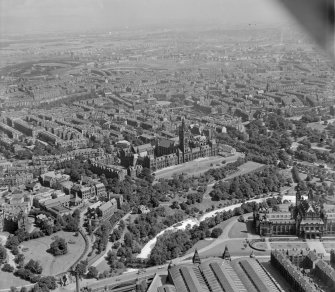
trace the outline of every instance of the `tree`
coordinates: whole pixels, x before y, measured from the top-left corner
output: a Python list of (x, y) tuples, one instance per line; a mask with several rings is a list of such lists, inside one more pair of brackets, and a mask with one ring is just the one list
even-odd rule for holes
[(279, 206), (278, 205), (274, 205), (272, 208), (273, 211), (279, 211)]
[(16, 264), (20, 267), (22, 267), (24, 263), (25, 258), (23, 254), (20, 254), (16, 255), (16, 256), (14, 260)]
[(118, 258), (117, 260), (117, 256), (116, 253), (110, 250), (107, 254), (107, 255), (106, 259), (108, 263), (112, 269), (115, 267), (115, 263), (116, 265)]
[(22, 242), (28, 238), (29, 238), (29, 233), (23, 229), (21, 228), (19, 228), (15, 233), (15, 234), (17, 237), (19, 242)]
[(47, 287), (49, 289), (53, 290), (57, 288), (56, 279), (55, 277), (51, 276), (43, 276), (45, 277), (41, 277), (38, 281), (38, 285), (43, 288), (43, 287)]
[(7, 263), (6, 262), (3, 266), (2, 270), (6, 272), (8, 272), (12, 273), (14, 271), (14, 267)]
[(88, 277), (91, 278), (97, 278), (98, 276), (98, 271), (96, 267), (92, 266), (91, 265), (88, 269)]
[(132, 247), (133, 240), (132, 236), (128, 231), (126, 234), (125, 232), (124, 238), (124, 242), (125, 246), (130, 247)]
[(6, 247), (12, 250), (14, 248), (12, 247), (17, 247), (20, 243), (17, 236), (9, 236), (7, 239), (6, 243)]
[(143, 169), (140, 175), (138, 176), (141, 178), (147, 181), (151, 184), (154, 180), (155, 178), (152, 174), (151, 176), (151, 172), (150, 169), (146, 168), (143, 168)]
[(7, 255), (7, 251), (5, 247), (0, 244), (0, 265), (6, 261)]
[(25, 266), (25, 270), (26, 269), (30, 271), (35, 274), (41, 274), (43, 269), (41, 265), (38, 261), (34, 261), (32, 258)]
[(180, 207), (178, 201), (173, 201), (170, 207), (172, 209), (179, 209)]
[(243, 211), (241, 207), (236, 207), (234, 210), (234, 215), (237, 216), (238, 216), (243, 214)]
[(17, 255), (19, 252), (18, 246), (16, 245), (14, 245), (11, 250), (13, 255)]
[(216, 227), (215, 229), (214, 227), (211, 233), (211, 237), (213, 238), (217, 238), (221, 235), (223, 231), (220, 227)]
[(86, 273), (88, 263), (85, 259), (85, 261), (80, 261), (82, 262), (78, 263), (74, 271), (75, 274), (80, 278), (82, 278)]
[(63, 255), (67, 253), (68, 252), (67, 245), (66, 241), (62, 238), (57, 238), (57, 239), (53, 241), (50, 245), (50, 247), (49, 252), (55, 256), (59, 255)]

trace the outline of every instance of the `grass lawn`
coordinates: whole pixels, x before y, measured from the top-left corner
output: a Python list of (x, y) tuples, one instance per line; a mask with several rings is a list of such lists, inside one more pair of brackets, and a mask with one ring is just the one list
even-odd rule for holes
[(192, 205), (193, 208), (193, 206), (199, 209), (200, 210), (205, 212), (208, 208), (212, 209), (212, 206), (215, 206), (215, 208), (214, 210), (219, 207), (220, 201), (213, 201), (210, 199), (204, 198), (202, 202), (200, 203), (194, 203), (196, 204)]
[(215, 240), (213, 239), (207, 239), (209, 240), (204, 239), (206, 240), (201, 240), (196, 243), (193, 247), (188, 250), (185, 254), (189, 254), (194, 252), (196, 248), (198, 250), (199, 250), (205, 247), (210, 244)]
[(331, 249), (335, 249), (335, 241), (330, 241), (332, 242), (326, 241), (324, 241), (323, 244), (324, 247), (327, 252), (330, 252)]
[(17, 287), (25, 285), (31, 284), (30, 282), (26, 281), (14, 276), (12, 273), (5, 272), (0, 270), (0, 289), (4, 289), (12, 287)]
[(326, 127), (328, 125), (325, 125), (321, 122), (322, 123), (318, 122), (314, 122), (310, 123), (307, 123), (307, 127), (312, 128), (310, 129), (315, 129), (321, 131), (323, 131)]
[(250, 161), (248, 161), (237, 168), (240, 170), (236, 172), (231, 175), (226, 177), (224, 180), (231, 179), (238, 176), (243, 175), (258, 169), (264, 166), (265, 165), (256, 162)]
[(236, 222), (233, 226), (229, 231), (228, 236), (231, 238), (247, 238), (247, 227), (246, 223), (242, 222)]
[[(25, 262), (27, 262), (31, 259), (38, 260), (41, 264), (43, 268), (43, 275), (55, 275), (62, 272), (66, 271), (80, 256), (83, 252), (85, 247), (85, 242), (81, 235), (77, 236), (78, 237), (74, 236), (74, 232), (68, 232), (60, 231), (50, 236), (44, 237), (37, 239), (31, 240), (27, 242), (24, 242), (19, 246), (28, 248), (28, 250), (23, 253), (25, 257)], [(67, 243), (70, 239), (76, 243), (72, 244), (68, 243), (68, 253), (66, 255), (53, 257), (53, 255), (47, 252), (53, 239), (56, 236), (66, 239), (65, 240)]]
[[(218, 227), (222, 229), (223, 230), (233, 221), (237, 221), (237, 217), (233, 217), (227, 220), (222, 222), (214, 227), (212, 228), (216, 228)], [(220, 239), (222, 236), (221, 234)]]
[(291, 249), (295, 248), (300, 249), (306, 249), (308, 246), (306, 242), (290, 242), (284, 241), (282, 242), (270, 242), (270, 245), (272, 249)]
[(108, 264), (106, 260), (104, 260), (100, 262), (96, 267), (98, 269), (99, 273), (101, 273), (105, 271), (106, 270), (110, 271), (108, 270), (110, 270), (110, 266)]
[(171, 178), (173, 174), (180, 174), (184, 173), (190, 176), (194, 175), (197, 176), (207, 171), (208, 169), (212, 168), (221, 167), (225, 165), (221, 163), (224, 159), (228, 162), (235, 161), (238, 156), (224, 157), (220, 156), (208, 157), (196, 161), (192, 161), (161, 170), (157, 171), (155, 175), (156, 179), (163, 178), (167, 178), (165, 179)]
[(267, 248), (267, 244), (264, 242), (256, 242), (256, 244), (255, 242), (253, 246), (256, 247), (254, 248), (262, 249), (266, 250)]
[(264, 252), (256, 251), (248, 246), (245, 249), (243, 244), (246, 240), (239, 239), (237, 240), (231, 240), (215, 246), (211, 249), (199, 254), (201, 257), (222, 256), (222, 254), (225, 248), (226, 245), (232, 257), (233, 256), (249, 256), (252, 251), (253, 251), (256, 256), (259, 255), (267, 255), (270, 253), (268, 252)]

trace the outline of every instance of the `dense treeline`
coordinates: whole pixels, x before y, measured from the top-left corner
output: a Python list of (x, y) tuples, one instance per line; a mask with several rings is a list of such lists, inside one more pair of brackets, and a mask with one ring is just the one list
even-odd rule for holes
[(167, 217), (164, 207), (159, 207), (147, 214), (141, 214), (138, 218), (134, 220), (134, 222), (129, 224), (128, 229), (132, 236), (133, 240), (134, 240), (141, 244), (145, 243), (149, 240), (154, 237), (162, 230), (178, 222), (182, 221), (184, 217), (184, 212), (180, 211), (175, 212), (174, 215), (168, 215)]
[[(109, 220), (104, 221), (95, 232), (96, 238), (96, 239), (93, 245), (93, 249), (96, 249), (98, 254), (105, 250), (108, 242), (110, 238), (110, 231), (111, 233), (113, 227), (125, 214), (126, 213), (122, 210), (117, 210), (109, 219)], [(123, 224), (119, 224), (119, 228), (114, 230), (114, 231), (111, 236), (111, 240), (114, 241), (115, 239), (115, 234), (120, 234), (123, 232), (124, 226), (124, 222)], [(87, 228), (89, 233), (93, 232), (91, 231), (92, 227), (88, 224), (87, 223)], [(90, 210), (88, 210), (89, 214)]]
[[(241, 132), (232, 127), (227, 127), (227, 133), (218, 134), (217, 138), (220, 142), (225, 143), (234, 147), (239, 151), (245, 153), (247, 161), (249, 160), (265, 164), (270, 164), (277, 165), (278, 160), (282, 162), (282, 157), (280, 157), (279, 153), (281, 149), (288, 150), (292, 142), (287, 131), (294, 127), (292, 123), (281, 116), (274, 114), (270, 114), (266, 117), (264, 117), (263, 121), (259, 120), (251, 121), (246, 127), (245, 131)], [(288, 161), (281, 163), (281, 167), (286, 168), (287, 162)]]
[(215, 184), (213, 190), (210, 195), (214, 201), (236, 198), (241, 199), (246, 198), (250, 198), (254, 196), (259, 195), (270, 192), (278, 192), (280, 187), (284, 186), (288, 183), (275, 167), (268, 166), (260, 171), (255, 172), (236, 177), (229, 181), (221, 182)]
[(237, 161), (230, 163), (222, 167), (218, 168), (214, 168), (207, 171), (206, 174), (211, 175), (215, 180), (219, 180), (223, 179), (227, 176), (237, 171), (238, 171), (238, 167), (244, 163), (245, 163), (245, 159), (241, 158), (238, 158)]

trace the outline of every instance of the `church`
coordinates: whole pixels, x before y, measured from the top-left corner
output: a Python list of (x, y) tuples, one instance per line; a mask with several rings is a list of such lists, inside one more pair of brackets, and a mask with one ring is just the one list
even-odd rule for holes
[(328, 236), (335, 236), (335, 206), (327, 205), (321, 205), (314, 200), (313, 191), (311, 190), (308, 195), (308, 199), (304, 199), (298, 192), (296, 195), (296, 202), (295, 206), (291, 206), (287, 212), (272, 212), (268, 209), (264, 209), (254, 210), (253, 215), (254, 221), (254, 225), (257, 234), (264, 236), (271, 236), (294, 235), (306, 239), (317, 239)]

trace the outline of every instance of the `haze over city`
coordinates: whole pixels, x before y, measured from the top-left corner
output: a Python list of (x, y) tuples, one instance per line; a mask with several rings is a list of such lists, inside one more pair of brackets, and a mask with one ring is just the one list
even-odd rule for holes
[(260, 25), (269, 24), (287, 23), (288, 19), (286, 12), (273, 0), (14, 0), (0, 0), (1, 33), (15, 33), (20, 34), (53, 31), (57, 32), (93, 30), (110, 30), (114, 28), (159, 26), (160, 27), (178, 25), (182, 28), (186, 23), (188, 26), (209, 24), (229, 27), (244, 24)]

